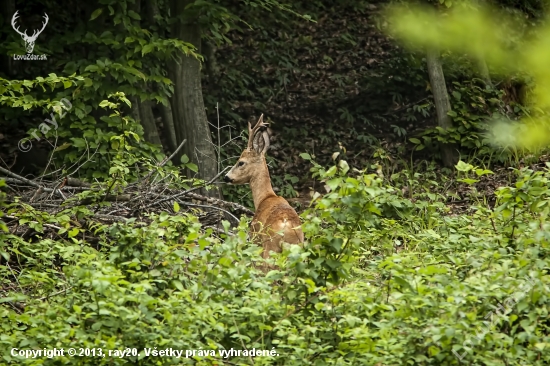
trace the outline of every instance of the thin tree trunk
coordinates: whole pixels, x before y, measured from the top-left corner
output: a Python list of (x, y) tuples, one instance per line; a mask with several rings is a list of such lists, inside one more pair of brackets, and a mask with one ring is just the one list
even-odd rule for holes
[(219, 88), (216, 87), (216, 84), (219, 73), (219, 67), (217, 62), (216, 53), (216, 47), (209, 42), (203, 42), (203, 54), (205, 58), (205, 68), (207, 75), (208, 79), (209, 93), (216, 97), (219, 93)]
[(155, 144), (162, 145), (157, 128), (152, 110), (152, 105), (151, 101), (146, 100), (139, 103), (139, 112), (141, 120), (141, 124), (144, 129), (144, 137), (147, 142)]
[[(132, 107), (134, 116), (138, 115), (138, 119), (144, 130), (144, 139), (148, 142), (154, 144), (162, 145), (157, 128), (152, 110), (153, 105), (149, 100), (141, 101), (137, 98), (133, 98), (132, 104), (136, 102), (137, 114), (132, 105)], [(142, 5), (141, 0), (136, 0), (133, 4), (128, 4), (129, 8), (139, 14), (141, 14)], [(141, 27), (141, 22), (138, 20), (133, 20), (133, 22), (136, 26)], [(144, 89), (150, 89), (147, 85)]]
[(482, 80), (485, 82), (486, 86), (493, 87), (493, 84), (491, 79), (490, 76), (487, 64), (484, 57), (482, 56), (478, 56), (477, 60), (478, 68), (479, 73)]
[[(452, 121), (448, 113), (451, 109), (451, 106), (445, 82), (444, 75), (440, 58), (439, 51), (434, 49), (429, 49), (427, 52), (427, 65), (431, 87), (433, 93), (437, 116), (438, 125), (445, 130), (453, 126)], [(441, 146), (441, 151), (443, 163), (445, 166), (450, 167), (454, 166), (458, 160), (458, 155), (454, 144), (443, 144)]]
[[(168, 60), (168, 68), (170, 77), (174, 84), (174, 93), (171, 100), (175, 131), (178, 143), (186, 139), (188, 140), (176, 158), (178, 162), (182, 152), (186, 154), (192, 162), (198, 165), (199, 169), (198, 177), (207, 180), (216, 175), (217, 171), (216, 156), (206, 115), (202, 93), (200, 66), (200, 61), (191, 56), (187, 56), (178, 51), (179, 60)], [(196, 16), (188, 16), (184, 11), (185, 7), (194, 0), (171, 0), (171, 16), (183, 18), (183, 20), (172, 25), (171, 33), (173, 37), (192, 44), (200, 51), (201, 43), (201, 30)], [(219, 192), (208, 191), (208, 195), (219, 197)]]
[[(0, 11), (4, 20), (4, 24), (9, 24), (15, 12), (15, 4), (14, 0), (2, 0), (0, 7)], [(9, 80), (13, 75), (14, 68), (13, 61), (11, 55), (6, 55), (2, 54), (0, 57), (0, 71), (4, 73)]]
[(161, 113), (161, 117), (163, 121), (163, 133), (164, 137), (168, 143), (169, 147), (172, 152), (176, 150), (177, 146), (177, 139), (174, 124), (173, 115), (170, 98), (166, 106), (160, 103), (158, 105)]
[[(173, 115), (170, 98), (168, 100), (166, 105), (157, 102), (157, 106), (160, 111), (163, 124), (163, 128), (162, 132), (164, 139), (168, 143), (168, 147), (172, 153), (178, 146), (176, 142), (177, 140), (174, 125)], [(146, 24), (148, 29), (156, 29), (157, 19), (161, 17), (158, 4), (158, 0), (146, 0), (145, 5), (146, 6), (147, 20)], [(162, 36), (166, 36), (165, 35), (162, 29), (158, 29)]]
[(148, 24), (151, 26), (157, 23), (155, 18), (160, 16), (160, 13), (157, 0), (147, 0), (146, 5)]
[(138, 121), (141, 119), (140, 114), (139, 102), (137, 97), (133, 96), (128, 96), (129, 101), (130, 99), (131, 105), (131, 109), (130, 114), (133, 119), (137, 121)]

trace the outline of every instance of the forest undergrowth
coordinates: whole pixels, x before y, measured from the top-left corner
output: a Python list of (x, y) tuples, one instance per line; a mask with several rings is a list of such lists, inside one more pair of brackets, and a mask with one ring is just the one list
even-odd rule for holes
[[(216, 351), (216, 355), (161, 359), (164, 364), (226, 364), (218, 350), (241, 349), (276, 350), (278, 355), (254, 358), (253, 364), (303, 365), (356, 364), (384, 365), (397, 364), (474, 364), (543, 365), (548, 363), (548, 245), (550, 237), (548, 218), (550, 164), (513, 170), (510, 183), (496, 189), (492, 195), (480, 194), (474, 186), (495, 173), (461, 161), (456, 167), (456, 182), (471, 187), (464, 190), (465, 209), (453, 213), (446, 195), (437, 188), (446, 182), (426, 172), (401, 171), (393, 174), (390, 184), (382, 175), (352, 169), (344, 159), (326, 170), (304, 154), (311, 166), (311, 175), (325, 185), (326, 193), (314, 195), (311, 206), (301, 213), (306, 240), (304, 249), (294, 245), (272, 259), (281, 268), (264, 275), (249, 264), (261, 261), (258, 247), (248, 241), (246, 217), (233, 230), (226, 221), (222, 232), (205, 229), (191, 212), (178, 212), (179, 208), (150, 214), (142, 218), (107, 224), (94, 219), (90, 207), (78, 205), (51, 214), (14, 200), (4, 205), (0, 239), (2, 294), (0, 346), (5, 350), (12, 348), (52, 348), (75, 343), (80, 347), (114, 349), (137, 349), (140, 354), (119, 359), (79, 356), (79, 364), (156, 364), (158, 359), (145, 356), (143, 349), (158, 347)], [(54, 363), (48, 358), (24, 359), (3, 351), (3, 361), (12, 364)], [(252, 364), (251, 358), (243, 356), (230, 359), (233, 364)], [(60, 357), (55, 364), (75, 362), (68, 357)]]

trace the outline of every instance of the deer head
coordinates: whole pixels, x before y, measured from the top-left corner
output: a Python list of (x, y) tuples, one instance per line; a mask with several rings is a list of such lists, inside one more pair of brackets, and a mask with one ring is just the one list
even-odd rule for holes
[(268, 126), (263, 121), (263, 113), (259, 119), (254, 128), (248, 122), (249, 136), (247, 147), (242, 153), (238, 161), (227, 174), (224, 179), (226, 182), (234, 184), (244, 184), (249, 183), (260, 174), (267, 172), (267, 167), (265, 159), (265, 154), (268, 149), (270, 144), (268, 131), (261, 129)]
[(20, 34), (24, 41), (27, 53), (32, 53), (34, 48), (35, 42), (37, 38), (43, 31), (47, 24), (49, 19), (46, 12), (44, 16), (45, 21), (43, 24), (42, 29), (38, 30), (34, 30), (33, 34), (30, 36), (26, 34), (26, 29), (23, 33), (19, 31), (19, 27), (15, 24), (18, 17), (18, 11), (16, 11), (12, 18), (11, 24), (14, 30), (19, 34)]

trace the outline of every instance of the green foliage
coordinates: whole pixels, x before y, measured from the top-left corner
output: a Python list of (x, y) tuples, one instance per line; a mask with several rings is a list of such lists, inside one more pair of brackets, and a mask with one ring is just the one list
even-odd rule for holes
[[(159, 148), (143, 141), (143, 127), (130, 117), (124, 116), (120, 109), (120, 101), (131, 107), (131, 103), (122, 92), (115, 92), (97, 104), (100, 108), (113, 111), (106, 113), (97, 120), (89, 114), (93, 107), (85, 105), (79, 98), (73, 98), (80, 88), (86, 88), (92, 80), (80, 76), (60, 77), (52, 73), (46, 78), (38, 77), (33, 80), (9, 80), (1, 79), (0, 96), (0, 104), (25, 110), (42, 109), (47, 117), (44, 121), (30, 130), (28, 140), (32, 143), (37, 139), (58, 137), (61, 143), (54, 151), (59, 158), (58, 163), (78, 163), (86, 156), (94, 156), (94, 161), (83, 162), (80, 173), (87, 178), (105, 179), (108, 175), (118, 172), (127, 173), (124, 168), (117, 168), (114, 166), (133, 165), (142, 158), (152, 156), (161, 157)], [(63, 86), (64, 90), (57, 93), (57, 99), (52, 100), (46, 97), (47, 94), (38, 94), (39, 86), (43, 92), (54, 91)], [(75, 86), (78, 88), (71, 95), (67, 89)]]
[[(140, 25), (141, 16), (131, 9), (135, 1), (121, 1), (101, 0), (100, 7), (91, 12), (89, 20), (74, 15), (69, 8), (60, 8), (54, 3), (58, 19), (66, 19), (65, 28), (70, 30), (62, 36), (48, 37), (35, 50), (56, 56), (55, 69), (61, 69), (61, 77), (54, 74), (29, 80), (0, 80), (0, 104), (14, 108), (2, 108), (0, 112), (6, 121), (18, 121), (19, 127), (29, 128), (29, 141), (34, 142), (33, 132), (38, 129), (40, 138), (56, 139), (57, 143), (53, 163), (53, 168), (82, 166), (81, 175), (89, 179), (105, 179), (113, 165), (120, 165), (121, 159), (134, 162), (145, 156), (159, 157), (160, 149), (143, 141), (143, 130), (138, 121), (128, 117), (131, 105), (128, 99), (134, 102), (149, 100), (164, 103), (173, 90), (172, 82), (166, 77), (165, 61), (177, 51), (189, 56), (200, 58), (194, 46), (177, 39), (170, 39), (165, 36), (169, 18), (156, 19), (150, 30)], [(10, 54), (23, 52), (20, 38), (10, 33), (12, 41), (2, 44), (2, 53)], [(47, 63), (35, 62), (29, 64), (33, 74), (43, 71), (42, 67), (55, 67)], [(35, 119), (53, 119), (55, 127), (44, 123), (36, 125)], [(125, 102), (127, 106), (119, 108), (119, 101)]]
[[(451, 106), (450, 116), (453, 122), (453, 127), (445, 129), (438, 126), (424, 130), (418, 137), (408, 139), (416, 145), (415, 150), (419, 151), (427, 147), (432, 152), (436, 152), (441, 143), (454, 145), (463, 153), (475, 152), (476, 156), (489, 156), (495, 154), (496, 149), (492, 142), (489, 132), (492, 127), (490, 121), (497, 116), (502, 119), (512, 120), (518, 118), (518, 114), (507, 110), (503, 99), (504, 91), (483, 86), (478, 80), (461, 82), (455, 81), (449, 91)], [(510, 149), (500, 148), (497, 155), (498, 161), (505, 161), (512, 153)]]
[[(547, 146), (550, 126), (546, 116), (550, 107), (550, 72), (547, 66), (550, 62), (550, 49), (547, 44), (550, 37), (550, 26), (547, 21), (536, 25), (536, 27), (528, 27), (524, 16), (513, 16), (497, 8), (471, 2), (461, 2), (459, 6), (453, 6), (443, 17), (431, 7), (407, 4), (389, 7), (388, 18), (391, 24), (390, 33), (398, 37), (403, 41), (415, 47), (428, 47), (462, 53), (467, 53), (472, 57), (485, 62), (501, 74), (511, 74), (517, 72), (526, 72), (536, 82), (530, 96), (530, 106), (543, 113), (522, 119), (524, 132), (519, 133), (520, 126), (503, 131), (498, 123), (493, 126), (494, 136), (502, 135), (516, 147), (527, 148)], [(495, 144), (503, 144), (501, 139), (493, 139)]]
[[(550, 211), (550, 170), (515, 169), (516, 181), (497, 190), (494, 196), (482, 197), (473, 188), (483, 180), (493, 178), (492, 171), (463, 162), (457, 163), (458, 182), (466, 185), (464, 201), (471, 203), (460, 213), (449, 203), (448, 176), (429, 165), (426, 173), (385, 166), (393, 158), (380, 143), (373, 152), (375, 175), (351, 167), (342, 155), (332, 155), (336, 165), (325, 168), (304, 152), (300, 157), (311, 162), (313, 176), (322, 182), (326, 194), (317, 193), (309, 209), (302, 216), (306, 242), (303, 248), (294, 245), (268, 260), (280, 267), (264, 275), (254, 267), (263, 262), (259, 247), (249, 242), (245, 220), (229, 235), (214, 236), (211, 229), (204, 230), (194, 215), (181, 213), (178, 203), (173, 205), (176, 215), (162, 213), (109, 225), (93, 221), (93, 205), (81, 206), (78, 201), (96, 202), (108, 192), (118, 192), (141, 173), (137, 170), (153, 171), (163, 179), (173, 173), (179, 188), (195, 182), (179, 176), (173, 167), (157, 167), (158, 149), (143, 142), (141, 127), (124, 110), (132, 98), (164, 100), (172, 85), (164, 79), (162, 63), (173, 50), (193, 52), (190, 46), (162, 38), (168, 19), (159, 19), (149, 32), (135, 25), (140, 16), (127, 7), (132, 2), (104, 0), (74, 32), (47, 45), (55, 52), (84, 43), (91, 52), (61, 61), (68, 76), (5, 82), (0, 94), (10, 116), (39, 111), (63, 113), (57, 101), (66, 98), (73, 103), (59, 130), (46, 131), (46, 137), (60, 136), (62, 143), (57, 150), (65, 162), (76, 162), (90, 150), (95, 162), (82, 168), (88, 178), (99, 178), (108, 189), (82, 192), (58, 213), (44, 212), (17, 201), (4, 206), (19, 230), (8, 231), (0, 220), (0, 356), (4, 364), (156, 365), (160, 364), (353, 365), (457, 365), (461, 364), (512, 365), (545, 365), (550, 363), (549, 285)], [(288, 83), (313, 72), (297, 69), (295, 49), (304, 45), (315, 61), (330, 42), (313, 46), (311, 38), (292, 36), (292, 26), (267, 28), (268, 20), (256, 17), (266, 23), (256, 44), (261, 51), (256, 58), (231, 57), (248, 60), (229, 72), (219, 88), (238, 85), (222, 102), (244, 100), (255, 108), (265, 107), (272, 98), (285, 103)], [(501, 92), (461, 81), (451, 91), (456, 131), (431, 137), (451, 139), (466, 148), (485, 149), (476, 142), (483, 132), (484, 116), (502, 112)], [(426, 85), (418, 55), (405, 59), (394, 58), (380, 68), (383, 76), (368, 75), (359, 83), (377, 80), (366, 96), (385, 98), (383, 85), (392, 84), (392, 103), (406, 106), (413, 96), (408, 89)], [(275, 349), (277, 356), (224, 358), (218, 354), (185, 358), (145, 356), (145, 348), (189, 350)], [(222, 40), (228, 25), (240, 19), (218, 3), (196, 1), (192, 10), (204, 21), (213, 19), (210, 38)], [(90, 356), (24, 359), (12, 356), (9, 350), (56, 348), (99, 348), (107, 357)], [(370, 123), (357, 104), (344, 102), (346, 93), (338, 89), (334, 111), (340, 119), (354, 125), (351, 134), (364, 143), (373, 143), (356, 122)], [(291, 172), (273, 180), (285, 196), (292, 196), (300, 177)], [(431, 106), (421, 100), (405, 110), (407, 123), (426, 116)], [(359, 42), (349, 31), (334, 35), (343, 50)], [(354, 87), (355, 79), (336, 74), (330, 81), (341, 88)], [(302, 125), (284, 131), (298, 140), (312, 131)], [(319, 136), (329, 142), (341, 136), (334, 123)], [(334, 11), (335, 1), (297, 4)], [(257, 77), (271, 61), (281, 65), (260, 82)], [(357, 2), (345, 1), (344, 8), (361, 13), (365, 8)], [(276, 7), (277, 2), (247, 2), (252, 7)], [(109, 351), (131, 349), (125, 358), (113, 356)], [(399, 137), (405, 136), (401, 125), (388, 123)], [(249, 187), (241, 187), (231, 193), (250, 196)], [(428, 145), (429, 133), (412, 142)], [(328, 68), (336, 62), (329, 57), (321, 60)], [(184, 155), (181, 162), (189, 169), (195, 168)], [(359, 95), (360, 105), (372, 99)], [(319, 106), (331, 100), (323, 94)], [(386, 113), (386, 105), (379, 104), (379, 113)], [(224, 113), (239, 120), (228, 107)]]
[[(307, 240), (304, 247), (292, 246), (273, 259), (281, 268), (262, 275), (250, 263), (260, 263), (259, 247), (248, 242), (244, 219), (231, 236), (214, 237), (210, 229), (203, 231), (194, 215), (151, 215), (146, 225), (133, 220), (108, 226), (98, 223), (79, 228), (70, 217), (87, 217), (89, 208), (76, 206), (52, 215), (18, 203), (10, 204), (7, 212), (32, 231), (24, 238), (8, 233), (3, 249), (8, 255), (10, 266), (0, 262), (0, 277), (10, 281), (0, 304), (0, 349), (37, 349), (74, 346), (101, 349), (107, 357), (79, 356), (80, 365), (155, 364), (210, 364), (228, 361), (240, 364), (253, 364), (248, 357), (221, 358), (219, 354), (190, 358), (146, 357), (144, 348), (193, 350), (250, 349), (274, 349), (278, 355), (254, 358), (254, 364), (304, 365), (369, 364), (399, 364), (458, 365), (464, 362), (475, 364), (544, 365), (550, 362), (548, 308), (550, 301), (548, 262), (550, 245), (549, 168), (540, 171), (518, 170), (515, 184), (497, 191), (495, 208), (477, 200), (464, 214), (450, 214), (443, 195), (435, 194), (433, 177), (402, 170), (384, 180), (378, 176), (354, 170), (343, 160), (327, 170), (312, 161), (312, 172), (325, 183), (328, 194), (315, 196), (313, 205), (302, 217)], [(12, 364), (76, 362), (68, 357), (23, 359), (2, 350), (3, 363)], [(456, 165), (462, 179), (491, 176), (491, 172), (463, 162)], [(59, 227), (56, 239), (41, 237), (45, 223)], [(136, 349), (140, 356), (113, 357), (108, 350)], [(300, 157), (311, 161), (311, 156), (305, 153)], [(94, 244), (87, 242), (93, 232)]]
[(363, 171), (355, 171), (356, 177), (348, 174), (350, 169), (346, 161), (341, 160), (338, 164), (326, 170), (316, 163), (312, 169), (313, 175), (319, 177), (328, 192), (324, 197), (318, 199), (314, 207), (304, 213), (305, 221), (304, 230), (309, 233), (309, 244), (311, 251), (308, 259), (312, 265), (306, 267), (300, 266), (304, 273), (321, 286), (329, 284), (338, 285), (342, 280), (350, 279), (352, 266), (358, 258), (356, 253), (368, 243), (373, 230), (381, 229), (381, 217), (405, 218), (412, 207), (409, 201), (403, 199), (395, 194), (395, 190), (382, 184), (382, 180), (374, 174), (367, 174)]

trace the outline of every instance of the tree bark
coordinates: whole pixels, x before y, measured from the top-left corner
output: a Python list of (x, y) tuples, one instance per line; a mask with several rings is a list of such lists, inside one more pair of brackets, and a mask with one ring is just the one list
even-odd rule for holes
[(209, 86), (208, 90), (211, 95), (215, 97), (219, 95), (219, 88), (216, 87), (218, 75), (219, 75), (219, 68), (216, 56), (216, 47), (212, 44), (208, 42), (204, 42), (202, 46), (203, 50), (203, 55), (205, 58), (205, 69), (207, 74), (208, 86)]
[[(4, 24), (10, 24), (11, 18), (15, 12), (15, 4), (14, 0), (2, 0), (0, 7), (0, 11), (4, 20)], [(0, 55), (0, 72), (5, 73), (6, 78), (10, 80), (13, 75), (14, 68), (13, 61), (11, 55)]]
[[(438, 125), (445, 130), (453, 126), (452, 121), (448, 113), (451, 109), (451, 106), (447, 90), (439, 52), (437, 49), (428, 49), (427, 54), (427, 65), (431, 87), (434, 99), (436, 109)], [(446, 167), (453, 167), (458, 161), (458, 156), (455, 145), (442, 143), (441, 146), (441, 151), (443, 163)]]
[(137, 121), (141, 120), (140, 119), (140, 111), (138, 98), (134, 96), (128, 96), (129, 101), (130, 99), (131, 105), (131, 109), (130, 114), (133, 119)]
[[(184, 152), (191, 161), (198, 165), (199, 169), (198, 178), (208, 180), (217, 174), (217, 167), (216, 156), (206, 115), (202, 93), (200, 67), (200, 62), (194, 57), (178, 52), (179, 60), (168, 60), (168, 69), (170, 78), (174, 84), (174, 92), (171, 98), (171, 103), (175, 130), (178, 144), (186, 138), (187, 142), (176, 158), (177, 162)], [(192, 17), (184, 10), (187, 5), (193, 2), (193, 0), (171, 0), (171, 17), (178, 17), (182, 20), (172, 24), (171, 32), (173, 37), (192, 44), (200, 51), (201, 47), (201, 31), (196, 14)], [(219, 197), (219, 192), (202, 192), (211, 196)]]
[[(152, 109), (153, 103), (148, 100), (142, 101), (137, 98), (131, 98), (132, 106), (132, 114), (134, 118), (140, 122), (144, 130), (144, 139), (148, 142), (154, 144), (162, 145), (159, 135)], [(137, 0), (132, 4), (128, 4), (129, 8), (139, 14), (140, 14), (143, 7), (142, 6), (141, 0)], [(141, 22), (138, 20), (133, 20), (133, 23), (137, 26), (141, 27)], [(145, 89), (150, 90), (147, 85)]]
[(146, 4), (147, 16), (149, 26), (155, 25), (156, 24), (156, 20), (155, 18), (160, 16), (160, 13), (157, 0), (147, 0)]
[(154, 144), (162, 145), (157, 128), (152, 110), (152, 105), (151, 101), (146, 100), (139, 103), (139, 114), (142, 125), (144, 129), (144, 137), (147, 142)]
[(161, 113), (161, 117), (163, 122), (163, 133), (164, 137), (168, 143), (169, 147), (172, 152), (176, 150), (177, 146), (177, 139), (174, 124), (173, 115), (170, 98), (166, 106), (160, 103), (158, 105)]
[(487, 64), (484, 57), (482, 56), (478, 56), (477, 60), (478, 68), (479, 73), (482, 80), (485, 82), (486, 86), (493, 87), (493, 84), (491, 79), (490, 76)]
[[(171, 152), (175, 151), (178, 146), (176, 142), (177, 140), (174, 125), (173, 115), (170, 98), (167, 101), (167, 105), (158, 102), (157, 105), (161, 114), (161, 118), (163, 123), (163, 128), (162, 133), (165, 141), (166, 141)], [(162, 36), (165, 36), (163, 29), (158, 29), (157, 20), (161, 17), (158, 2), (158, 0), (146, 0), (145, 5), (147, 16), (147, 20), (146, 24), (148, 29), (157, 29)]]

